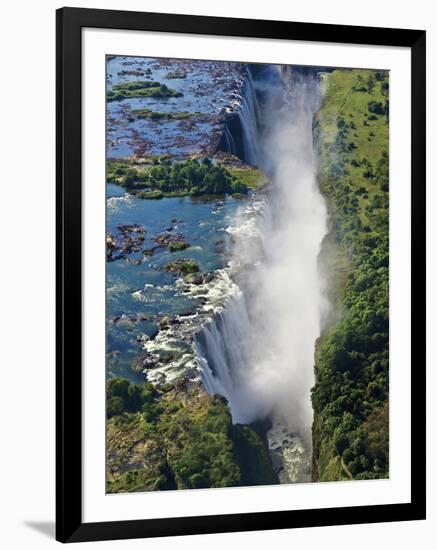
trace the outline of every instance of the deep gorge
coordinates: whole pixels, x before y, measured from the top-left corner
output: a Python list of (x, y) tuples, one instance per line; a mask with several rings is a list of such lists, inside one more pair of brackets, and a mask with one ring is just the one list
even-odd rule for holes
[(225, 130), (225, 135), (235, 129), (236, 133), (226, 138), (225, 145), (230, 145), (230, 152), (242, 151), (244, 162), (263, 168), (269, 178), (270, 186), (253, 211), (241, 213), (232, 237), (231, 275), (235, 283), (235, 290), (222, 311), (213, 318), (196, 337), (196, 347), (201, 365), (202, 381), (209, 394), (222, 394), (229, 402), (234, 422), (247, 424), (268, 420), (270, 427), (267, 433), (272, 458), (283, 482), (308, 481), (311, 477), (311, 434), (312, 414), (310, 390), (314, 383), (314, 344), (320, 333), (320, 313), (327, 306), (322, 291), (322, 282), (317, 269), (317, 258), (326, 229), (326, 210), (316, 182), (317, 158), (313, 150), (312, 120), (320, 102), (319, 79), (317, 72), (279, 66), (257, 67), (255, 78), (249, 66), (243, 92), (242, 106)]

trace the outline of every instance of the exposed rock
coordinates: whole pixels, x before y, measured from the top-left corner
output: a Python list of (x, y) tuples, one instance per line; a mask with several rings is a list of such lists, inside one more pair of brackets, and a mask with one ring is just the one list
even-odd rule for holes
[(225, 251), (225, 241), (223, 240), (217, 240), (214, 244), (214, 249), (217, 254), (223, 254)]
[(109, 323), (114, 324), (112, 325), (119, 324), (123, 324), (127, 325), (140, 323), (141, 322), (152, 321), (153, 317), (148, 316), (140, 314), (132, 315), (123, 314), (119, 315), (116, 315), (109, 319)]
[(138, 342), (143, 345), (147, 342), (150, 341), (150, 337), (146, 334), (141, 334), (137, 339)]
[(175, 234), (171, 232), (175, 229), (171, 226), (164, 231), (160, 234), (154, 237), (153, 240), (159, 247), (163, 247), (167, 248), (172, 252), (183, 250), (189, 247), (189, 243), (185, 240), (184, 236), (180, 234)]
[(170, 324), (172, 323), (172, 318), (168, 316), (165, 316), (160, 319), (159, 324), (160, 329), (164, 329), (165, 328)]
[(146, 369), (152, 368), (157, 366), (160, 361), (160, 356), (146, 352), (135, 359), (131, 365), (132, 369), (136, 372), (142, 372)]
[[(246, 75), (243, 64), (228, 62), (224, 68), (223, 62), (180, 60), (171, 59), (166, 67), (162, 66), (163, 60), (151, 60), (136, 58), (134, 66), (126, 67), (127, 73), (123, 72), (121, 82), (125, 82), (131, 72), (133, 77), (135, 71), (150, 75), (148, 71), (152, 69), (156, 77), (155, 70), (166, 70), (158, 76), (161, 83), (171, 87), (172, 82), (177, 83), (177, 89), (182, 93), (173, 109), (161, 108), (163, 104), (168, 104), (168, 98), (155, 98), (154, 104), (159, 112), (172, 115), (157, 119), (150, 117), (140, 120), (142, 130), (139, 131), (138, 118), (130, 113), (130, 109), (120, 110), (120, 102), (110, 102), (108, 113), (108, 157), (119, 157), (119, 148), (121, 143), (128, 156), (141, 157), (145, 154), (157, 155), (167, 153), (178, 156), (190, 153), (211, 156), (216, 152), (219, 146), (227, 118), (238, 110), (241, 100), (241, 95)], [(108, 84), (108, 91), (121, 80), (119, 74), (115, 79), (109, 75)], [(108, 69), (110, 75), (118, 74), (118, 67), (112, 71), (110, 63)], [(193, 73), (197, 74), (195, 82), (185, 76)], [(118, 125), (111, 122), (116, 116), (120, 119)], [(191, 115), (180, 119), (181, 114)]]
[[(121, 224), (117, 226), (118, 234), (114, 235), (111, 233), (107, 234), (106, 241), (107, 261), (113, 261), (124, 258), (126, 259), (131, 254), (141, 252), (141, 246), (145, 239), (145, 231), (143, 227), (138, 224)], [(141, 263), (141, 259), (129, 259), (130, 262), (137, 265)]]
[(202, 274), (198, 273), (188, 273), (184, 278), (185, 282), (189, 283), (190, 284), (199, 285), (203, 283), (204, 282), (204, 278)]

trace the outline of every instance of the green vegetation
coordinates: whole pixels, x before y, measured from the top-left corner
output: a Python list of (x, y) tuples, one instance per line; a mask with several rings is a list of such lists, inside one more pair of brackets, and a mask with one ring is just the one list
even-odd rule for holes
[[(198, 384), (178, 390), (174, 388), (153, 389), (148, 383), (138, 387), (120, 378), (108, 381), (107, 392), (108, 403), (121, 397), (130, 411), (116, 414), (108, 409), (107, 438), (107, 492), (119, 492), (235, 486), (258, 483), (276, 483), (277, 479), (272, 469), (267, 448), (261, 436), (249, 426), (233, 426), (225, 399), (217, 396), (210, 398)], [(250, 466), (245, 472), (245, 467), (250, 461)]]
[[(197, 263), (193, 260), (187, 259), (181, 259), (173, 262), (168, 263), (165, 268), (168, 272), (175, 272), (181, 274), (187, 274), (196, 273), (199, 271), (199, 267)], [(169, 248), (171, 244), (177, 244), (175, 243), (170, 243)]]
[(201, 115), (201, 113), (184, 111), (171, 112), (153, 111), (147, 108), (143, 108), (141, 109), (134, 109), (131, 111), (137, 118), (142, 119), (148, 119), (157, 121), (160, 120), (181, 120)]
[(110, 161), (107, 165), (107, 181), (123, 186), (127, 190), (141, 198), (160, 198), (164, 196), (180, 196), (189, 195), (193, 196), (235, 194), (245, 194), (249, 191), (247, 185), (220, 164), (214, 163), (208, 158), (199, 161), (192, 159), (184, 161), (171, 161), (166, 158), (154, 159), (154, 164), (137, 164), (125, 161)]
[(265, 186), (268, 182), (266, 175), (259, 169), (248, 166), (244, 167), (229, 167), (228, 170), (233, 177), (239, 180), (249, 188), (254, 189), (259, 189)]
[(121, 186), (130, 191), (149, 187), (148, 182), (148, 177), (150, 169), (150, 165), (146, 164), (142, 164), (125, 161), (108, 161), (107, 166), (107, 181)]
[(184, 250), (189, 247), (189, 243), (185, 241), (173, 241), (169, 243), (167, 248), (168, 248), (170, 252), (174, 252)]
[(388, 207), (389, 174), (388, 151), (388, 72), (367, 70), (337, 70), (326, 76), (326, 92), (319, 112), (313, 125), (320, 151), (320, 184), (327, 201), (331, 219), (331, 233), (324, 246), (335, 247), (334, 259), (330, 265), (334, 294), (331, 298), (336, 310), (329, 326), (318, 343), (316, 351), (316, 383), (311, 396), (315, 415), (313, 429), (315, 477), (321, 480), (386, 478), (388, 474), (388, 352), (389, 326), (388, 312), (389, 256)]
[(146, 74), (142, 71), (138, 70), (123, 70), (117, 73), (120, 76), (131, 76), (142, 77)]
[(135, 81), (131, 81), (114, 84), (111, 89), (107, 91), (107, 102), (118, 101), (129, 98), (139, 98), (150, 97), (157, 98), (180, 97), (184, 95), (182, 93), (168, 87), (164, 84), (155, 81), (145, 80), (139, 80)]
[(146, 199), (161, 199), (164, 197), (164, 193), (162, 191), (158, 190), (152, 190), (150, 191), (139, 191), (134, 194), (139, 198)]
[(141, 411), (145, 414), (155, 416), (153, 412), (154, 400), (156, 393), (151, 384), (145, 384), (141, 386), (130, 384), (128, 380), (120, 378), (113, 378), (108, 382), (107, 393), (107, 414), (108, 418), (126, 412), (132, 413)]

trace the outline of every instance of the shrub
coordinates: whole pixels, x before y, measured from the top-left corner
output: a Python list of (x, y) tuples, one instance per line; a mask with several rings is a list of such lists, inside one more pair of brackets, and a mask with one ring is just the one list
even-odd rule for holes
[(107, 384), (107, 414), (108, 418), (126, 412), (139, 412), (145, 404), (152, 402), (154, 395), (154, 390), (152, 384), (145, 384), (142, 386), (131, 384), (127, 379), (117, 377), (109, 380)]
[(168, 88), (167, 86), (156, 81), (142, 80), (135, 80), (137, 81), (115, 83), (110, 90), (107, 90), (107, 101), (119, 101), (127, 98), (150, 97), (180, 97), (184, 94), (173, 89)]
[(385, 114), (385, 109), (384, 105), (381, 102), (371, 101), (368, 104), (368, 110), (372, 113), (376, 114), (381, 115)]
[(189, 244), (185, 241), (174, 241), (169, 243), (168, 248), (170, 251), (171, 252), (180, 251), (185, 249), (188, 248)]

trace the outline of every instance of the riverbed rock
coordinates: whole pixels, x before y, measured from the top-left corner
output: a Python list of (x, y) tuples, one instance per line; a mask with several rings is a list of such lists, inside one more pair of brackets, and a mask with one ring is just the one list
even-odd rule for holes
[[(163, 108), (170, 101), (166, 97), (154, 99), (153, 110), (159, 112), (186, 113), (190, 116), (181, 118), (175, 117), (146, 118), (141, 120), (141, 132), (139, 130), (137, 117), (133, 117), (130, 108), (122, 109), (124, 102), (109, 102), (108, 121), (108, 130), (111, 137), (108, 141), (108, 157), (116, 157), (118, 148), (122, 145), (128, 157), (135, 156), (139, 158), (147, 154), (156, 156), (166, 153), (176, 156), (183, 154), (199, 154), (203, 156), (212, 156), (219, 147), (227, 118), (238, 110), (246, 75), (243, 64), (222, 62), (181, 60), (171, 59), (166, 71), (160, 73), (159, 81), (171, 89), (177, 81), (177, 89), (181, 92), (181, 96), (171, 101), (174, 105), (173, 109)], [(110, 60), (108, 64), (108, 89), (118, 82), (126, 82), (126, 79), (143, 78), (134, 76), (142, 72), (150, 78), (150, 70), (161, 70), (163, 61), (144, 58), (136, 58), (135, 65), (120, 71), (118, 66), (114, 71), (110, 70), (113, 65)], [(187, 77), (192, 73), (196, 73), (196, 85)], [(119, 117), (119, 124), (113, 124), (112, 119)]]
[(225, 251), (225, 241), (222, 239), (218, 240), (214, 243), (214, 251), (218, 254), (223, 254)]
[(138, 265), (143, 262), (138, 258), (132, 259), (128, 258), (131, 254), (141, 252), (141, 246), (145, 239), (145, 230), (140, 224), (119, 224), (116, 228), (118, 232), (117, 234), (108, 233), (106, 237), (106, 241), (107, 261), (115, 261), (121, 259), (126, 259), (132, 263)]
[(160, 357), (158, 355), (147, 352), (144, 352), (139, 356), (132, 362), (131, 367), (135, 372), (142, 372), (148, 369), (154, 368), (158, 365), (160, 361)]
[(184, 276), (184, 281), (189, 284), (199, 285), (203, 283), (204, 279), (202, 274), (198, 273), (190, 273)]
[(159, 325), (160, 329), (164, 329), (168, 327), (168, 325), (172, 323), (172, 318), (169, 316), (163, 316), (159, 321)]
[(153, 240), (157, 245), (157, 247), (167, 248), (170, 252), (174, 252), (183, 250), (189, 247), (189, 244), (186, 240), (182, 234), (178, 234), (172, 233), (174, 228), (170, 227), (163, 232), (154, 237)]

